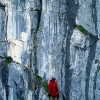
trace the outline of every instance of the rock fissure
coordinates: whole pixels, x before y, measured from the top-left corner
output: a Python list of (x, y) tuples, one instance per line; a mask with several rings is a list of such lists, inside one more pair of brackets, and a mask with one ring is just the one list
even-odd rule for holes
[[(34, 63), (35, 69), (35, 73), (37, 73), (37, 67), (36, 69), (37, 59), (37, 34), (40, 26), (41, 16), (41, 12), (42, 10), (35, 9), (34, 11), (37, 11), (38, 13), (38, 19), (37, 17), (38, 20), (37, 25), (34, 32), (34, 36), (32, 37), (34, 37), (33, 41), (34, 49)], [(41, 5), (42, 7), (42, 4)], [(34, 10), (32, 10), (32, 11), (33, 11)]]
[(100, 65), (98, 65), (97, 67), (97, 71), (96, 69), (94, 78), (93, 91), (93, 100), (95, 100), (96, 96), (95, 94), (97, 93), (95, 93), (97, 88), (96, 85), (98, 74), (100, 70)]
[(92, 45), (90, 48), (89, 55), (87, 60), (86, 71), (86, 80), (85, 93), (86, 100), (89, 100), (89, 93), (88, 95), (89, 91), (89, 87), (90, 75), (93, 61), (95, 56), (96, 44)]
[(100, 81), (100, 66), (99, 68), (100, 54), (99, 32), (100, 20), (100, 1), (92, 0), (72, 0), (74, 1), (68, 0), (32, 0), (1, 0), (0, 3), (0, 67), (0, 100), (49, 100), (47, 95), (48, 91), (47, 85), (50, 79), (54, 76), (58, 82), (59, 89), (61, 93), (59, 100), (98, 100), (100, 97), (99, 95), (100, 89), (99, 85)]

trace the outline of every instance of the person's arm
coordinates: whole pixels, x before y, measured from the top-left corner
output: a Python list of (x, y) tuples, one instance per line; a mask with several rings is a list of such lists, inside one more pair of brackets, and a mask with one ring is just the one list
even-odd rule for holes
[(58, 81), (57, 84), (57, 91), (59, 97), (60, 92), (59, 92)]

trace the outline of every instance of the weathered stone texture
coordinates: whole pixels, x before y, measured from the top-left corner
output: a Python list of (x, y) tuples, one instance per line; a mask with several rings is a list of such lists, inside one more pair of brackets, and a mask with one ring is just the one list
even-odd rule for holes
[[(62, 99), (64, 95), (65, 100), (99, 100), (100, 96), (100, 65), (100, 39), (99, 41), (100, 35), (100, 0), (0, 0), (0, 58), (0, 100), (41, 100), (48, 100), (47, 94), (44, 94), (43, 89), (38, 89), (38, 88), (34, 91), (30, 88), (32, 88), (31, 84), (35, 85), (34, 84), (34, 79), (33, 74), (38, 74), (45, 80), (49, 81), (52, 76), (56, 77), (59, 84), (60, 94), (60, 100)], [(6, 62), (6, 58), (10, 55), (13, 60), (10, 64)], [(74, 28), (78, 25), (82, 25), (83, 29)], [(85, 30), (89, 34), (83, 34)], [(5, 5), (5, 9), (1, 8)]]

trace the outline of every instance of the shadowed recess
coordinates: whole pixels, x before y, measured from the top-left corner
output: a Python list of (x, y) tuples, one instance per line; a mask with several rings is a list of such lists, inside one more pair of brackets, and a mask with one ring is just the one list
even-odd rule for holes
[[(85, 96), (86, 100), (89, 100), (88, 93), (89, 95), (89, 86), (90, 76), (92, 65), (93, 59), (94, 61), (95, 54), (96, 50), (95, 52), (96, 48), (96, 42), (95, 44), (93, 43), (90, 47), (89, 55), (87, 60), (86, 73), (86, 81), (85, 92)], [(92, 40), (93, 39), (90, 39), (90, 44)]]
[(70, 93), (71, 79), (72, 75), (72, 71), (70, 69), (70, 65), (71, 67), (70, 62), (70, 42), (73, 31), (74, 26), (75, 28), (76, 23), (75, 22), (77, 14), (79, 7), (79, 1), (77, 0), (76, 1), (74, 0), (72, 1), (68, 0), (67, 5), (68, 13), (67, 11), (68, 17), (67, 15), (68, 19), (68, 25), (66, 25), (70, 27), (69, 28), (67, 31), (68, 36), (67, 34), (66, 47), (66, 52), (65, 67), (65, 82), (67, 82), (65, 86), (65, 88), (66, 100), (70, 100), (70, 95), (69, 97)]

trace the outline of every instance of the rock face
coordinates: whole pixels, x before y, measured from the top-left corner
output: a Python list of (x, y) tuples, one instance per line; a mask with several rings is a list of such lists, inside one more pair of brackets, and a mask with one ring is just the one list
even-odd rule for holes
[[(99, 41), (100, 35), (100, 0), (41, 0), (0, 0), (0, 100), (49, 100), (48, 97), (43, 88), (40, 88), (41, 80), (49, 82), (50, 78), (54, 76), (57, 80), (59, 85), (60, 93), (60, 100), (99, 100), (100, 96), (100, 84), (99, 86), (100, 80), (100, 39)], [(38, 81), (36, 81), (36, 74), (38, 77)]]

